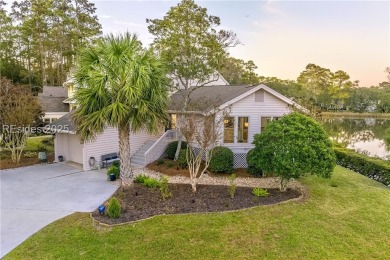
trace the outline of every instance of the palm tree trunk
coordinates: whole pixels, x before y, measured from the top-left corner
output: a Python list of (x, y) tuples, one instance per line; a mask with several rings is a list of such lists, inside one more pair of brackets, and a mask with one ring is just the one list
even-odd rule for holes
[(130, 161), (131, 158), (130, 153), (130, 125), (128, 124), (123, 124), (118, 127), (119, 137), (120, 169), (120, 177), (123, 183), (124, 180), (134, 177), (132, 175), (132, 173)]

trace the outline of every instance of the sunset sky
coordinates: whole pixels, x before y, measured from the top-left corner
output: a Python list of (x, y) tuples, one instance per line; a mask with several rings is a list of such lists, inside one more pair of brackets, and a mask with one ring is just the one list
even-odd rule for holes
[[(243, 44), (230, 50), (231, 56), (242, 59), (254, 61), (258, 67), (257, 74), (264, 76), (274, 76), (284, 79), (296, 79), (308, 63), (313, 63), (332, 70), (344, 70), (351, 76), (351, 80), (360, 80), (360, 86), (372, 86), (386, 80), (385, 67), (390, 66), (390, 1), (240, 1), (216, 1), (196, 1), (200, 6), (208, 8), (208, 14), (221, 17), (221, 28), (232, 30), (236, 33)], [(117, 1), (89, 0), (96, 5), (99, 20), (103, 27), (103, 33), (113, 33), (129, 31), (138, 33), (143, 43), (148, 44), (154, 40), (147, 30), (146, 18), (162, 18), (171, 6), (176, 5), (179, 1), (160, 0), (154, 1), (131, 1), (127, 0)]]
[[(232, 30), (237, 33), (240, 40), (243, 44), (230, 50), (231, 56), (247, 60), (252, 59), (259, 67), (257, 71), (259, 75), (268, 76), (274, 76), (284, 79), (296, 79), (308, 63), (313, 63), (335, 71), (340, 69), (346, 71), (350, 75), (352, 80), (360, 80), (360, 86), (370, 86), (386, 80), (385, 67), (390, 66), (390, 6), (389, 1), (345, 1), (341, 2), (333, 1), (197, 1), (198, 4), (208, 9), (208, 13), (221, 18), (221, 28)], [(154, 40), (147, 30), (146, 18), (162, 18), (171, 6), (177, 5), (178, 1), (105, 1), (93, 0), (97, 8), (97, 14), (102, 25), (104, 33), (129, 31), (138, 33), (142, 41), (147, 44)]]

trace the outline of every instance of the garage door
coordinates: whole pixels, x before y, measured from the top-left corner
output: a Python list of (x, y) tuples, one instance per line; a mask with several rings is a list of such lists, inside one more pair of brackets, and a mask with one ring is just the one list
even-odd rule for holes
[(78, 163), (83, 164), (83, 146), (80, 142), (76, 135), (68, 135), (69, 139), (68, 138), (68, 142), (69, 160)]

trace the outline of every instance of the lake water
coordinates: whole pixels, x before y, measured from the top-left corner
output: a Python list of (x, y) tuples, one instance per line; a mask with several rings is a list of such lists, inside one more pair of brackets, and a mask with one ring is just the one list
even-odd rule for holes
[(390, 119), (364, 118), (327, 118), (323, 120), (324, 128), (333, 140), (349, 148), (362, 152), (367, 152), (367, 155), (372, 156), (377, 156), (383, 158), (390, 158), (390, 144), (386, 144), (384, 140), (386, 135), (385, 130), (390, 127)]

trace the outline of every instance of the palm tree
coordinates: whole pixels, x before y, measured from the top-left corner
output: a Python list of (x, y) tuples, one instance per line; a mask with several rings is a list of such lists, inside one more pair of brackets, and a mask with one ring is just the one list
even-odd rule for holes
[(82, 140), (92, 140), (108, 126), (118, 128), (121, 178), (131, 177), (130, 152), (130, 132), (136, 132), (142, 129), (154, 132), (162, 122), (167, 121), (167, 91), (169, 82), (163, 65), (150, 49), (144, 49), (137, 36), (126, 33), (115, 36), (111, 34), (100, 39), (95, 45), (80, 52), (78, 63), (76, 67), (74, 79), (78, 88), (75, 94), (75, 99), (78, 105), (73, 115), (73, 119), (77, 127), (77, 131)]

